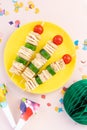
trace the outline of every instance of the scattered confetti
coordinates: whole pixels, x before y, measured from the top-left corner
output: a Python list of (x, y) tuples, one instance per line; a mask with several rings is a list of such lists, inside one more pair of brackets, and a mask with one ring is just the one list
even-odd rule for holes
[(38, 14), (40, 12), (39, 8), (35, 8), (35, 14)]
[(63, 98), (60, 98), (59, 102), (62, 104), (63, 104)]
[(78, 49), (79, 49), (79, 45), (78, 47), (79, 43), (79, 41), (77, 40), (75, 41), (74, 42), (75, 48)]
[(64, 109), (60, 108), (59, 107), (58, 112), (63, 112), (63, 110)]
[(51, 105), (51, 103), (47, 103), (47, 106), (50, 107)]
[(28, 11), (29, 9), (29, 7), (25, 7), (25, 10)]
[(35, 8), (35, 6), (33, 2), (31, 1), (29, 2), (28, 3), (28, 7), (31, 9)]
[(81, 60), (80, 62), (83, 64), (87, 63), (86, 62), (84, 59), (84, 61)]
[(66, 91), (68, 89), (65, 87), (63, 87), (63, 90)]
[(64, 96), (65, 92), (64, 90), (63, 90), (61, 90), (61, 94), (63, 94)]
[(44, 99), (46, 98), (46, 95), (41, 95), (41, 98)]
[(87, 79), (87, 75), (82, 75), (82, 79)]
[(15, 6), (14, 11), (15, 12), (17, 12), (15, 13), (19, 12), (19, 9), (23, 7), (23, 3), (21, 1), (20, 3), (16, 2), (15, 4), (14, 2), (14, 8)]
[(85, 50), (87, 50), (87, 45), (84, 44), (82, 49)]
[(57, 113), (58, 111), (58, 107), (56, 105), (55, 110)]
[(74, 43), (76, 49), (80, 48), (79, 47), (78, 44), (79, 46), (79, 40), (75, 40)]
[(79, 43), (79, 40), (75, 40), (74, 43), (77, 47)]
[(63, 90), (62, 88), (61, 92), (64, 96), (66, 90), (68, 89), (65, 87), (63, 87)]
[(87, 50), (87, 39), (85, 39), (83, 44), (83, 48), (82, 48), (84, 51)]
[(15, 27), (18, 27), (16, 28), (20, 27), (20, 20), (16, 20), (15, 23)]
[(31, 9), (34, 9), (35, 14), (38, 14), (40, 12), (39, 8), (35, 7), (35, 5), (33, 1), (29, 1), (28, 4), (27, 8), (26, 6), (25, 9), (27, 11)]
[(0, 8), (0, 16), (6, 15), (6, 16), (10, 13), (4, 9)]
[(9, 21), (9, 24), (12, 25), (15, 23), (13, 21)]
[(20, 20), (14, 20), (16, 21), (11, 21), (7, 22), (10, 23), (8, 24), (12, 26), (13, 25), (15, 26), (13, 27), (19, 28), (20, 26)]
[(25, 9), (27, 11), (30, 9), (34, 9), (35, 7), (34, 3), (31, 1), (29, 1), (28, 4), (27, 8), (26, 6)]
[(62, 106), (61, 108), (60, 106), (59, 109), (56, 105), (55, 110), (55, 111), (61, 113), (59, 112), (63, 112)]
[(5, 14), (5, 9), (1, 9), (0, 7), (0, 16), (6, 15)]
[(9, 15), (9, 12), (7, 11), (5, 11), (5, 16)]
[(84, 42), (85, 45), (87, 45), (87, 39), (85, 39)]

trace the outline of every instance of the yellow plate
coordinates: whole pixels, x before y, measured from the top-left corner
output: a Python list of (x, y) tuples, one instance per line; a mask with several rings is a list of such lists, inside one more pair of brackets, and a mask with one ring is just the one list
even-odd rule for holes
[[(76, 54), (74, 45), (70, 37), (69, 36), (63, 29), (56, 25), (48, 22), (45, 22), (43, 26), (44, 30), (43, 34), (41, 35), (41, 39), (38, 45), (36, 52), (37, 52), (46, 44), (48, 40), (51, 40), (54, 36), (58, 34), (63, 36), (63, 42), (62, 44), (58, 46), (58, 48), (55, 53), (54, 53), (50, 59), (42, 69), (43, 69), (49, 64), (59, 59), (65, 54), (67, 53), (71, 55), (72, 56), (72, 60), (70, 64), (66, 65), (66, 67), (62, 70), (60, 71), (55, 75), (43, 84), (38, 86), (37, 88), (30, 92), (33, 93), (39, 94), (48, 93), (54, 91), (63, 86), (69, 79), (74, 69), (76, 60)], [(7, 42), (4, 52), (4, 60), (5, 68), (7, 72), (7, 73), (13, 82), (19, 87), (24, 90), (25, 90), (25, 86), (23, 78), (20, 76), (13, 76), (9, 71), (9, 70), (12, 65), (12, 64), (16, 57), (18, 51), (21, 46), (25, 44), (25, 40), (26, 36), (29, 32), (33, 30), (33, 27), (37, 24), (41, 24), (41, 21), (35, 21), (37, 22), (32, 22), (25, 25), (16, 30), (11, 36)]]

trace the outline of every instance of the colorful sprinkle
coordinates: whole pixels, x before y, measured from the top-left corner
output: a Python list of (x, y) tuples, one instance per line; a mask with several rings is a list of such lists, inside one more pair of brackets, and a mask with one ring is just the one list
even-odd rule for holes
[(61, 90), (61, 94), (63, 94), (64, 96), (65, 92), (64, 90), (63, 90)]
[(19, 9), (23, 7), (23, 3), (21, 1), (20, 3), (16, 2), (15, 4), (14, 2), (14, 12), (17, 12), (15, 13), (19, 12)]
[(63, 98), (60, 98), (59, 102), (62, 104), (63, 104)]
[(13, 25), (17, 28), (21, 27), (20, 26), (20, 20), (15, 20), (17, 21), (11, 21), (7, 22), (10, 24), (8, 25)]
[(63, 110), (62, 108), (58, 108), (58, 111), (59, 113), (64, 111)]
[(39, 8), (35, 8), (35, 14), (38, 14), (40, 12)]
[(15, 27), (19, 28), (20, 26), (20, 22), (21, 21), (17, 20), (15, 22)]
[(78, 48), (79, 50), (79, 46), (75, 46), (76, 51)]
[(5, 9), (1, 9), (0, 7), (0, 16), (6, 15), (5, 14)]
[(9, 12), (7, 11), (5, 11), (5, 16), (9, 15)]
[(55, 111), (61, 113), (59, 112), (63, 112), (63, 111), (62, 107), (57, 107), (56, 105), (55, 110)]
[(46, 95), (41, 95), (41, 98), (44, 99), (46, 98)]
[(61, 91), (62, 94), (64, 95), (67, 89), (66, 87), (63, 87)]
[(28, 11), (29, 9), (29, 7), (25, 7), (25, 10)]
[(0, 8), (0, 16), (6, 15), (6, 16), (10, 13), (4, 9)]
[(85, 45), (87, 45), (87, 39), (85, 39), (84, 42)]
[(82, 48), (85, 52), (87, 49), (87, 39), (85, 39), (83, 44), (83, 48)]
[(84, 59), (84, 61), (81, 60), (80, 62), (83, 64), (87, 63), (86, 62)]
[(68, 89), (65, 87), (63, 87), (63, 90), (66, 91)]
[(79, 45), (78, 47), (79, 43), (79, 40), (75, 40), (77, 41), (74, 41), (75, 48), (78, 49), (79, 49)]
[(82, 79), (87, 79), (87, 75), (82, 75)]
[(58, 107), (56, 105), (55, 110), (57, 113), (58, 111)]
[(9, 21), (9, 24), (12, 25), (15, 23), (13, 21)]
[(50, 107), (51, 105), (51, 103), (47, 103), (47, 106)]
[(87, 45), (84, 44), (82, 49), (86, 51), (87, 49)]
[(27, 11), (31, 9), (34, 9), (34, 13), (37, 14), (40, 12), (39, 8), (35, 7), (35, 3), (34, 5), (33, 1), (29, 1), (28, 4), (27, 8), (26, 6), (25, 9)]
[(79, 43), (79, 40), (75, 40), (74, 43), (77, 47)]
[(28, 5), (29, 9), (31, 9), (35, 8), (35, 6), (33, 2), (31, 1), (27, 3), (29, 4)]

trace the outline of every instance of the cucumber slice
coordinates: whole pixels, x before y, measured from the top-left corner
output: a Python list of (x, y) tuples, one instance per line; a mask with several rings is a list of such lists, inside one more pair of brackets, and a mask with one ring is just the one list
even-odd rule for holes
[(26, 42), (25, 47), (31, 49), (33, 51), (37, 50), (36, 49), (36, 46), (32, 44), (28, 43), (27, 44)]
[(39, 76), (36, 76), (35, 79), (38, 84), (42, 84), (42, 82)]
[(49, 64), (46, 68), (51, 75), (55, 75), (56, 73), (53, 68), (52, 68)]
[(24, 65), (25, 65), (29, 62), (24, 59), (18, 56), (16, 57), (16, 61), (23, 64)]
[(44, 58), (48, 60), (51, 56), (50, 55), (48, 52), (43, 49), (42, 50), (41, 48), (40, 53)]
[(37, 74), (39, 70), (35, 65), (30, 62), (28, 66), (35, 74)]

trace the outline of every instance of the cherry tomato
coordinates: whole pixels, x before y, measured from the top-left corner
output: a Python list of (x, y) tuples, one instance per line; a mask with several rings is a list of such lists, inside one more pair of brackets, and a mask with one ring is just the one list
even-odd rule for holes
[(62, 60), (66, 63), (64, 64), (67, 64), (71, 62), (72, 58), (69, 54), (65, 54), (62, 58), (64, 59)]
[(43, 27), (40, 25), (36, 25), (34, 28), (34, 32), (41, 34), (43, 33)]
[(54, 35), (53, 42), (54, 44), (59, 45), (63, 42), (63, 37), (60, 35), (56, 35), (55, 37)]

